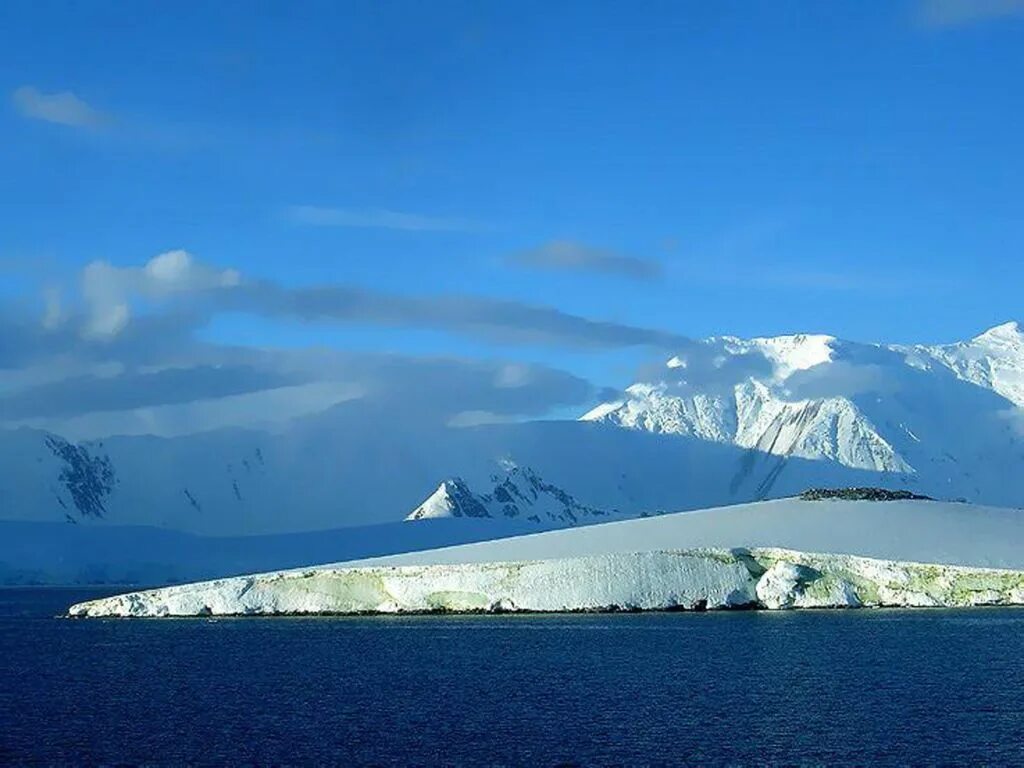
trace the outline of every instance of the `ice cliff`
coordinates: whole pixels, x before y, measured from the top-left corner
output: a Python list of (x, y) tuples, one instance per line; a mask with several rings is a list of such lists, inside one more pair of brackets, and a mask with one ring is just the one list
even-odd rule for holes
[(72, 617), (131, 617), (468, 612), (539, 612), (812, 608), (977, 606), (1024, 604), (1024, 571), (976, 568), (892, 561), (846, 555), (815, 554), (779, 549), (693, 549), (609, 554), (547, 560), (400, 566), (327, 567), (234, 578), (128, 594), (75, 605), (68, 610)]

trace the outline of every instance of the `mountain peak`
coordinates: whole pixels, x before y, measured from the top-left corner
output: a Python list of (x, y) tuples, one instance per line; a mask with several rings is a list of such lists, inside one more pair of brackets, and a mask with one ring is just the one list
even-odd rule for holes
[(450, 478), (441, 483), (435, 492), (404, 519), (408, 521), (443, 518), (486, 518), (519, 519), (538, 524), (572, 525), (609, 518), (611, 512), (590, 507), (581, 503), (564, 490), (542, 480), (532, 469), (504, 462), (505, 472), (492, 476), (493, 487), (488, 493), (480, 494), (474, 493), (462, 478)]
[(490, 513), (471, 491), (465, 481), (457, 477), (453, 477), (443, 481), (434, 492), (418, 507), (405, 518), (410, 521), (428, 519), (459, 517), (490, 517)]
[(1019, 342), (1024, 341), (1024, 332), (1022, 332), (1020, 325), (1017, 321), (1011, 321), (995, 326), (987, 330), (975, 337), (974, 341), (1008, 341)]

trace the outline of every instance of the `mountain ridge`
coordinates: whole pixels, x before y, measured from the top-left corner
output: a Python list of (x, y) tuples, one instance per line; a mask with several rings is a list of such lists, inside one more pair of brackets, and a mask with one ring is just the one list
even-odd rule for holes
[[(678, 355), (668, 359), (660, 377), (635, 383), (626, 389), (624, 398), (602, 403), (580, 418), (646, 431), (686, 435), (761, 450), (772, 454), (834, 461), (849, 467), (903, 475), (916, 474), (945, 455), (956, 438), (947, 435), (924, 446), (920, 434), (937, 432), (934, 422), (948, 399), (975, 405), (975, 420), (999, 431), (995, 416), (1013, 416), (1024, 402), (1024, 337), (1017, 322), (1007, 322), (969, 340), (950, 345), (877, 345), (845, 341), (832, 336), (803, 334), (745, 340), (729, 337), (706, 338), (694, 364)], [(964, 385), (971, 385), (1002, 399), (982, 404), (977, 395), (945, 378), (949, 374)], [(984, 442), (1016, 445), (1016, 441), (989, 435)], [(919, 430), (912, 425), (928, 422), (928, 399), (933, 401), (932, 423)]]
[[(669, 356), (661, 372), (634, 384), (621, 399), (604, 404), (578, 420), (533, 421), (454, 428), (411, 420), (399, 430), (380, 429), (380, 414), (353, 400), (273, 432), (235, 427), (175, 437), (114, 437), (75, 443), (48, 432), (24, 428), (0, 430), (0, 491), (5, 501), (4, 520), (71, 521), (81, 525), (145, 525), (206, 535), (262, 535), (400, 522), (446, 478), (459, 478), (471, 491), (491, 496), (513, 466), (525, 468), (584, 508), (629, 516), (744, 502), (795, 494), (811, 486), (875, 486), (1002, 506), (1024, 506), (1024, 416), (1013, 399), (1016, 372), (1024, 371), (1024, 348), (1018, 323), (1007, 323), (958, 345), (865, 345), (818, 333), (748, 340), (720, 336), (698, 344), (691, 354)], [(553, 516), (538, 514), (546, 526), (599, 518), (552, 502)], [(529, 500), (542, 492), (522, 478), (516, 491)], [(515, 501), (521, 519), (528, 520), (531, 505)], [(499, 504), (488, 514), (502, 516)]]

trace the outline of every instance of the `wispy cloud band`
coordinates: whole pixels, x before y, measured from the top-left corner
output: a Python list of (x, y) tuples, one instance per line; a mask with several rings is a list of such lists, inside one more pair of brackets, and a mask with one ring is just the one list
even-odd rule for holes
[(45, 93), (30, 85), (26, 85), (16, 89), (11, 96), (13, 105), (17, 112), (27, 118), (73, 127), (97, 129), (109, 122), (109, 116), (93, 107), (70, 91), (51, 93)]
[(272, 283), (244, 284), (222, 297), (232, 310), (318, 322), (370, 323), (383, 326), (439, 330), (499, 343), (559, 346), (577, 349), (609, 349), (645, 346), (673, 351), (690, 340), (675, 333), (614, 322), (597, 320), (567, 313), (555, 308), (475, 296), (407, 296), (381, 293), (358, 287), (337, 285), (302, 288), (288, 288)]
[(578, 242), (565, 240), (555, 240), (535, 248), (511, 254), (507, 259), (508, 263), (518, 266), (536, 269), (571, 272), (613, 275), (642, 280), (652, 280), (662, 276), (662, 268), (659, 263), (620, 253), (612, 250), (593, 247)]
[(78, 333), (88, 339), (116, 338), (131, 327), (135, 301), (175, 305), (207, 316), (227, 311), (321, 323), (344, 323), (438, 330), (497, 343), (557, 346), (576, 349), (609, 349), (644, 346), (672, 351), (689, 342), (688, 338), (671, 332), (574, 315), (549, 306), (479, 296), (390, 294), (352, 285), (338, 284), (292, 287), (269, 281), (247, 280), (236, 270), (219, 268), (198, 261), (185, 251), (177, 250), (158, 255), (141, 267), (117, 267), (105, 262), (93, 262), (83, 269), (80, 294), (86, 310)]
[(217, 426), (252, 424), (255, 417), (286, 420), (357, 397), (361, 408), (381, 408), (390, 418), (447, 424), (477, 423), (481, 413), (496, 421), (544, 414), (555, 408), (591, 402), (598, 390), (589, 382), (570, 373), (528, 362), (422, 358), (324, 349), (308, 350), (225, 346), (201, 340), (198, 333), (216, 314), (234, 312), (308, 323), (430, 329), (504, 345), (539, 345), (595, 351), (644, 346), (677, 353), (694, 348), (689, 339), (674, 333), (574, 315), (551, 307), (479, 296), (407, 295), (385, 293), (350, 285), (290, 286), (247, 278), (240, 273), (198, 261), (185, 251), (168, 251), (139, 266), (118, 266), (98, 261), (84, 267), (77, 290), (65, 285), (60, 298), (46, 293), (40, 315), (33, 320), (22, 313), (8, 314), (0, 304), (0, 424), (37, 426), (80, 436), (101, 436), (110, 432), (176, 434)]
[(918, 15), (921, 22), (927, 26), (938, 27), (952, 27), (963, 26), (980, 22), (1013, 17), (1024, 18), (1024, 0), (922, 0), (918, 9)]

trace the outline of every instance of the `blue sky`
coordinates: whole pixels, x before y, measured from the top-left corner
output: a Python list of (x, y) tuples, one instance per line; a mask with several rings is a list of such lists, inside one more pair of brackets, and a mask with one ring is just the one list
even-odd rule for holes
[[(929, 0), (912, 2), (386, 3), (6, 3), (0, 6), (0, 114), (3, 296), (19, 306), (38, 303), (41, 289), (74, 295), (80, 270), (98, 259), (120, 268), (139, 267), (158, 254), (184, 248), (196, 262), (289, 290), (342, 285), (372, 294), (419, 298), (463, 296), (549, 308), (573, 316), (685, 336), (826, 332), (859, 340), (940, 342), (960, 339), (1021, 314), (1020, 285), (1024, 283), (1024, 98), (1024, 4), (1015, 0)], [(343, 320), (252, 311), (250, 305), (211, 312), (194, 331), (203, 343), (354, 350), (518, 360), (565, 368), (599, 386), (626, 384), (637, 364), (665, 350), (626, 344), (595, 353), (589, 344), (516, 341), (370, 313)]]

